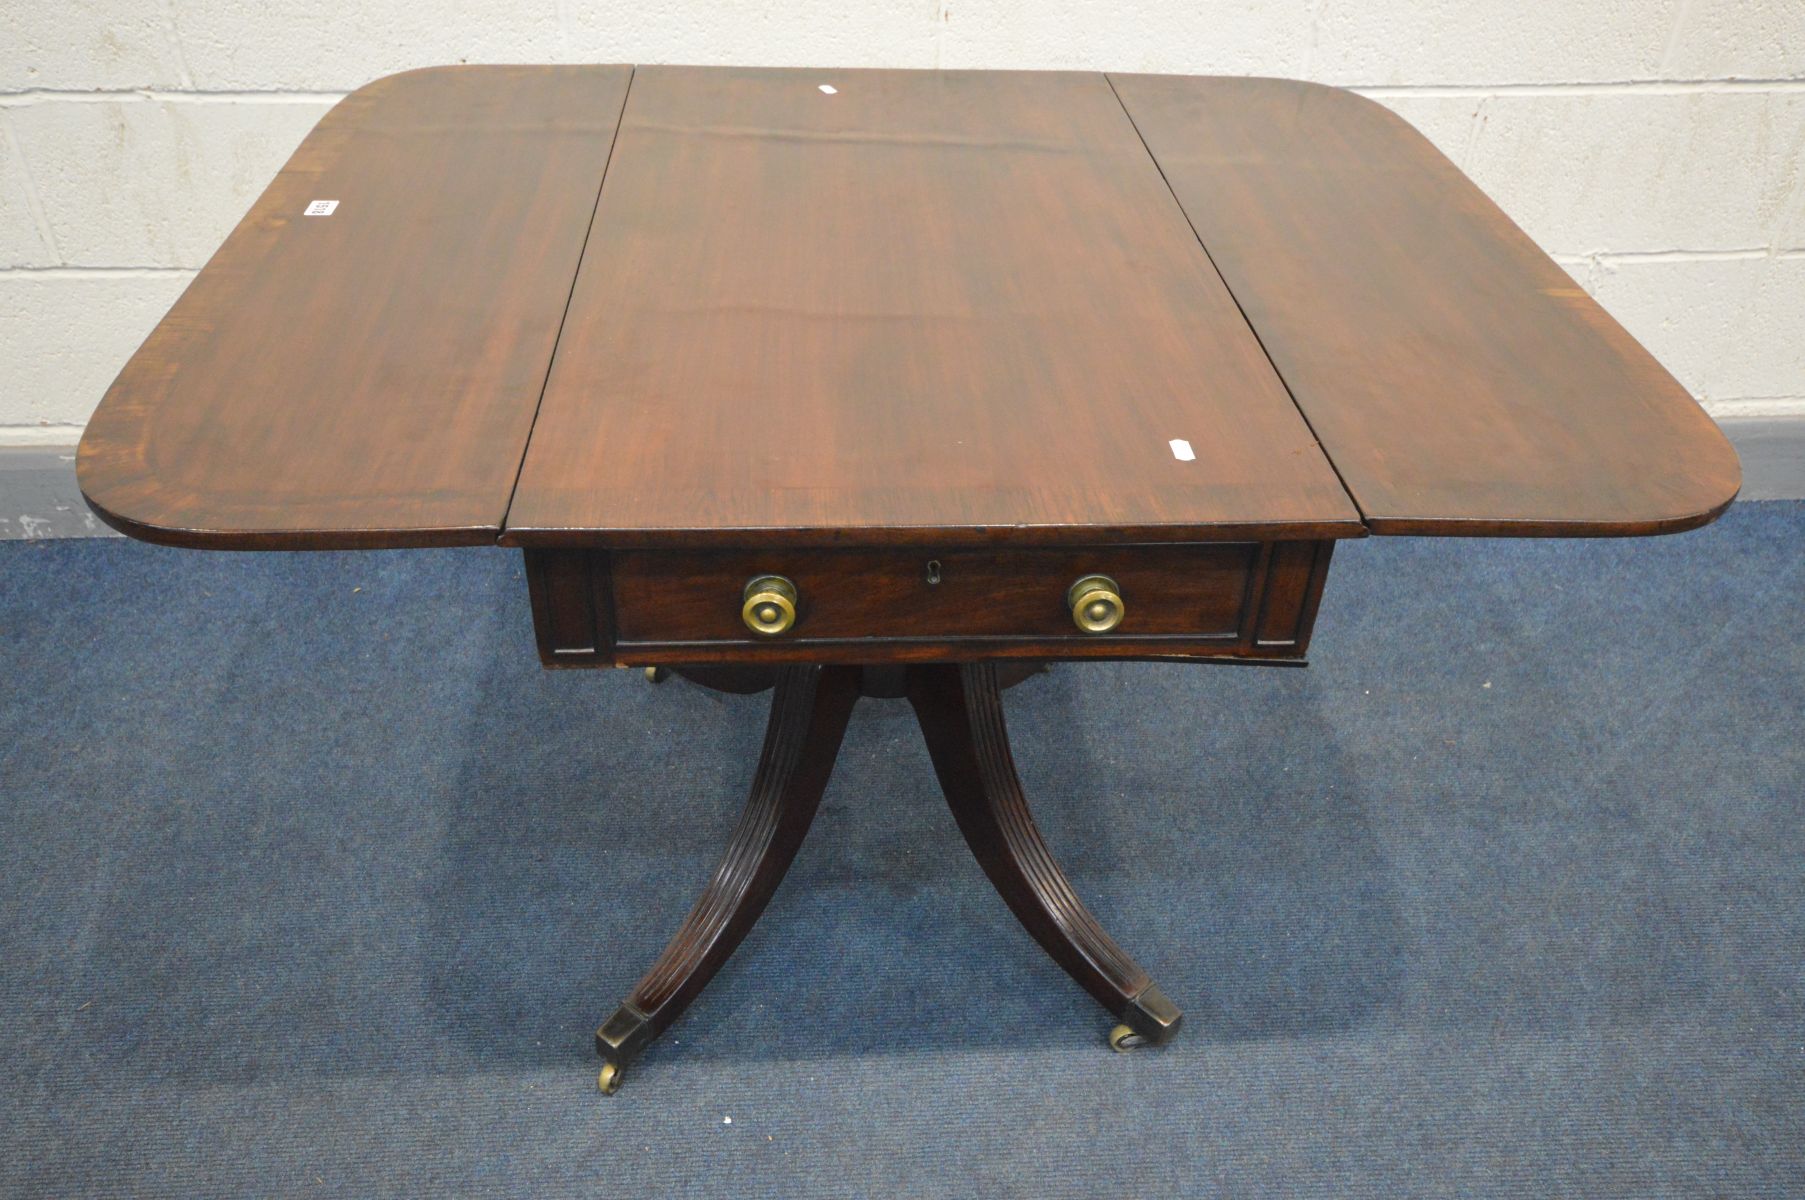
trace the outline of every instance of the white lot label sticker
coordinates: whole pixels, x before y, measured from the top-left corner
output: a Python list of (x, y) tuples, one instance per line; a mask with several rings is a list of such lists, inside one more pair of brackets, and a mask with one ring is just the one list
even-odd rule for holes
[(1189, 441), (1184, 439), (1170, 439), (1169, 444), (1172, 453), (1177, 460), (1183, 462), (1195, 461), (1195, 454)]
[(304, 216), (331, 216), (339, 202), (334, 199), (313, 200), (305, 207)]
[(824, 94), (833, 95), (837, 93), (837, 89), (832, 85), (826, 84), (821, 84), (818, 89)]

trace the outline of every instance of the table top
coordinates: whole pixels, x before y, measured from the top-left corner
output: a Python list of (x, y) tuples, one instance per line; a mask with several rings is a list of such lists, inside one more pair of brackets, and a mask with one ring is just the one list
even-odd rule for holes
[(443, 67), (379, 80), (333, 108), (125, 368), (89, 424), (77, 461), (85, 494), (105, 520), (147, 540), (219, 548), (326, 548), (496, 543), (531, 546), (958, 545), (1325, 538), (1380, 534), (1641, 534), (1703, 525), (1731, 501), (1741, 481), (1734, 452), (1688, 393), (1425, 139), (1382, 107), (1345, 91), (1292, 81), (1057, 73), (606, 67)]

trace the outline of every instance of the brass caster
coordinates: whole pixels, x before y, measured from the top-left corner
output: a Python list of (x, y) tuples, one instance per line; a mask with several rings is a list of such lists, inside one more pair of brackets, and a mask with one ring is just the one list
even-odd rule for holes
[(602, 1094), (611, 1095), (618, 1091), (621, 1084), (623, 1073), (620, 1067), (615, 1064), (610, 1063), (603, 1066), (598, 1077), (598, 1087)]
[(668, 678), (670, 673), (667, 667), (656, 666), (648, 666), (643, 669), (647, 681), (654, 684), (662, 683)]
[(1108, 1044), (1114, 1052), (1123, 1053), (1147, 1044), (1147, 1039), (1126, 1024), (1117, 1024), (1108, 1035)]

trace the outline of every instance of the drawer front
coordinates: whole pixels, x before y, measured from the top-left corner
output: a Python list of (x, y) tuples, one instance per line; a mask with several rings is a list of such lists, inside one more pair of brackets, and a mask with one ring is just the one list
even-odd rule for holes
[[(1236, 542), (928, 553), (909, 550), (527, 551), (541, 653), (548, 664), (830, 661), (871, 663), (990, 657), (1205, 657), (1298, 658), (1306, 644), (1333, 543), (1313, 542)], [(749, 581), (777, 576), (794, 588), (793, 620), (781, 634), (752, 633), (741, 610)], [(1121, 599), (1122, 619), (1106, 632), (1087, 632), (1074, 616), (1070, 593), (1075, 582), (1103, 575)]]
[[(924, 554), (884, 551), (696, 553), (647, 551), (614, 555), (613, 592), (619, 641), (828, 640), (883, 638), (1083, 638), (1066, 603), (1067, 588), (1084, 576), (1104, 573), (1117, 581), (1125, 603), (1119, 634), (1234, 636), (1255, 551), (1251, 543), (1185, 547), (1154, 546), (1139, 554), (1074, 551)], [(741, 596), (747, 581), (767, 574), (793, 581), (797, 594), (795, 622), (789, 633), (768, 639), (754, 638), (741, 619)]]

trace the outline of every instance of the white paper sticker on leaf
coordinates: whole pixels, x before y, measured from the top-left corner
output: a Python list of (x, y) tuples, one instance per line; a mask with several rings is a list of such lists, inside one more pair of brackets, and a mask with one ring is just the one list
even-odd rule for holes
[(1183, 462), (1195, 461), (1195, 454), (1189, 441), (1184, 439), (1171, 439), (1168, 444), (1176, 460)]
[(322, 199), (311, 201), (304, 210), (304, 216), (331, 216), (339, 202), (335, 199)]

